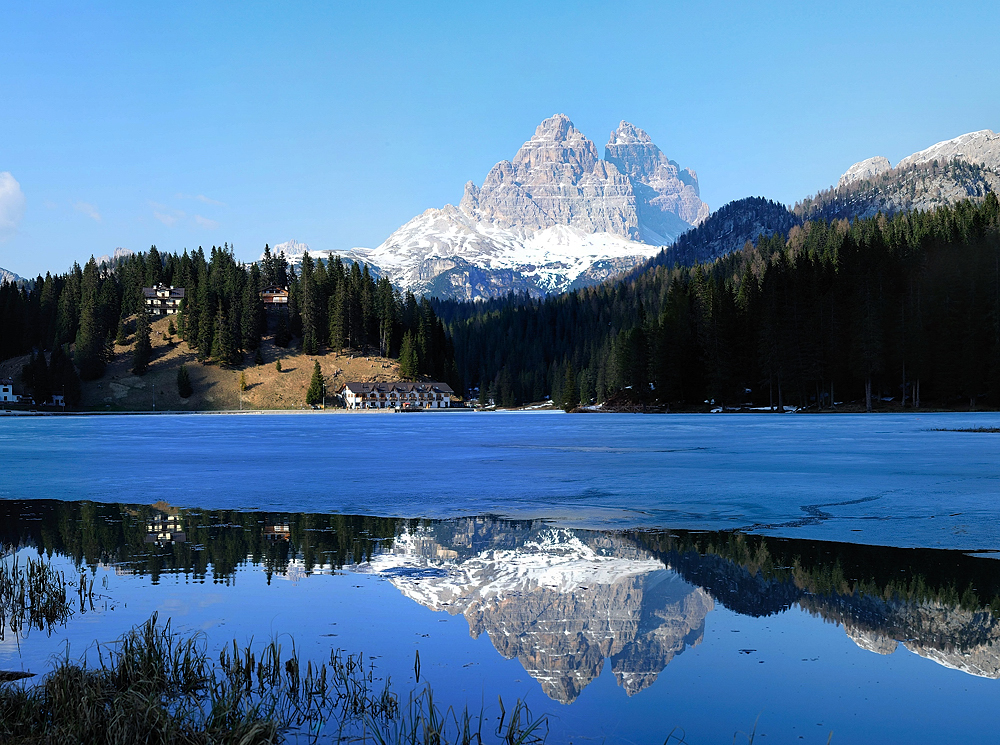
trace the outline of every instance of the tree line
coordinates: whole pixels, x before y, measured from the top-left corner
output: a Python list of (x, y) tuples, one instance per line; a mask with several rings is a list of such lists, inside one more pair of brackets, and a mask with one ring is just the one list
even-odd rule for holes
[(1000, 406), (1000, 211), (995, 193), (978, 203), (966, 202), (928, 212), (912, 212), (853, 221), (811, 221), (758, 241), (711, 263), (652, 267), (638, 276), (539, 300), (520, 295), (476, 305), (438, 301), (438, 313), (449, 321), (459, 374), (472, 389), (504, 406), (550, 397), (568, 406), (615, 398), (676, 409), (705, 406), (826, 407), (841, 401), (862, 401), (869, 410), (890, 398), (905, 406)]
[[(351, 350), (399, 358), (404, 375), (414, 379), (423, 374), (450, 382), (455, 380), (454, 354), (444, 326), (427, 300), (398, 292), (384, 277), (376, 279), (366, 265), (313, 259), (306, 253), (297, 272), (282, 253), (274, 255), (266, 245), (262, 261), (248, 264), (236, 260), (230, 245), (180, 253), (160, 253), (157, 248), (99, 263), (92, 257), (82, 268), (76, 263), (66, 274), (40, 276), (28, 283), (0, 284), (0, 360), (29, 354), (21, 379), (37, 403), (63, 391), (68, 404), (80, 402), (80, 382), (102, 378), (117, 343), (124, 346), (134, 334), (133, 373), (142, 374), (150, 362), (149, 323), (142, 289), (160, 284), (184, 288), (185, 294), (173, 329), (196, 353), (201, 363), (242, 364), (250, 354), (259, 364), (261, 339), (271, 333), (277, 346), (300, 345), (304, 354)], [(261, 291), (271, 285), (289, 289), (289, 307), (266, 314)]]

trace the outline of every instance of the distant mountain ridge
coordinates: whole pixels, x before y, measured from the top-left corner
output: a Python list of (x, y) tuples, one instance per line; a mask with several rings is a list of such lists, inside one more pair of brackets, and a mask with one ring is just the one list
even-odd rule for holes
[[(759, 196), (731, 201), (712, 214), (700, 197), (697, 174), (666, 157), (644, 131), (624, 121), (611, 133), (602, 160), (595, 145), (562, 113), (543, 121), (510, 161), (497, 162), (480, 186), (468, 181), (459, 205), (427, 210), (402, 226), (377, 247), (318, 253), (369, 264), (375, 274), (385, 274), (399, 287), (444, 298), (466, 300), (498, 297), (514, 292), (536, 296), (557, 293), (614, 279), (644, 267), (714, 261), (764, 237), (785, 233), (806, 220), (849, 220), (913, 210), (928, 210), (1000, 191), (1000, 135), (986, 129), (937, 143), (903, 159), (895, 166), (881, 155), (852, 164), (835, 185), (801, 201), (793, 209)], [(299, 262), (305, 244), (279, 244), (293, 264)]]
[(611, 134), (602, 160), (595, 145), (562, 113), (544, 120), (511, 160), (500, 161), (488, 172), (481, 186), (468, 181), (459, 204), (428, 210), (404, 224), (375, 249), (358, 248), (336, 253), (349, 260), (365, 262), (387, 275), (399, 287), (459, 299), (478, 299), (522, 291), (537, 296), (603, 281), (645, 261), (709, 214), (708, 206), (701, 202), (697, 174), (666, 157), (643, 130), (623, 120)]
[(4, 268), (0, 267), (0, 284), (6, 283), (16, 283), (25, 281), (24, 278)]
[(980, 130), (938, 143), (904, 158), (894, 168), (885, 156), (869, 158), (852, 165), (839, 179), (836, 187), (832, 187), (802, 201), (795, 208), (796, 215), (804, 219), (853, 219), (871, 217), (880, 212), (887, 215), (914, 210), (929, 210), (968, 199), (981, 200), (986, 194), (1000, 190), (1000, 136), (990, 130)]
[(683, 235), (660, 255), (650, 261), (648, 265), (705, 263), (741, 249), (745, 244), (776, 233), (785, 234), (794, 226), (808, 220), (852, 220), (870, 217), (880, 213), (890, 216), (899, 212), (930, 210), (969, 199), (980, 200), (991, 192), (1000, 192), (1000, 136), (990, 130), (981, 130), (938, 143), (902, 159), (894, 168), (885, 156), (872, 157), (854, 164), (839, 179), (837, 185), (799, 202), (793, 210), (763, 198), (745, 198), (728, 203)]

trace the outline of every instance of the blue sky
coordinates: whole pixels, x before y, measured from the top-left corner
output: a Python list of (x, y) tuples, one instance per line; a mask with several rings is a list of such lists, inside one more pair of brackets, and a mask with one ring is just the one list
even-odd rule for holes
[(0, 16), (0, 266), (24, 275), (64, 270), (73, 262), (117, 248), (173, 250), (230, 242), (241, 259), (255, 259), (265, 244), (295, 239), (320, 250), (376, 245), (416, 213), (460, 199), (465, 180), (481, 181), (494, 162), (511, 157), (543, 117), (563, 111), (602, 149), (610, 131), (624, 118), (645, 129), (668, 156), (699, 173), (703, 197), (713, 209), (735, 198), (758, 194), (789, 203), (831, 184), (854, 161), (881, 154), (894, 162), (935, 142), (979, 129), (1000, 130), (999, 3), (738, 3), (607, 2), (603, 3), (27, 3), (4, 3)]

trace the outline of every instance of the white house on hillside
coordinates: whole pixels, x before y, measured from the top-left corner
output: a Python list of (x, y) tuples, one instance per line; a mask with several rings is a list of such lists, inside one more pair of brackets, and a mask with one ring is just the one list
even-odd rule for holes
[(9, 378), (0, 379), (0, 402), (18, 402), (21, 397), (13, 393), (13, 381)]
[(150, 316), (162, 316), (175, 314), (179, 311), (181, 302), (185, 296), (185, 289), (161, 284), (154, 287), (142, 287), (145, 305)]

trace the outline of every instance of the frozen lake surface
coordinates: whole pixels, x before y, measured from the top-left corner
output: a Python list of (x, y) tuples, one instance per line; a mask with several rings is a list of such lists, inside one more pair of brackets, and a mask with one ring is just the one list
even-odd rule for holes
[(567, 527), (611, 528), (646, 527), (744, 531), (875, 544), (982, 550), (1000, 550), (1000, 434), (939, 431), (934, 430), (1000, 426), (999, 414), (829, 415), (565, 415), (549, 413), (451, 413), (400, 415), (207, 415), (28, 417), (0, 419), (0, 498), (44, 498), (151, 503), (161, 500), (179, 506), (442, 518), (485, 514), (522, 518), (547, 518)]
[(203, 631), (214, 656), (222, 645), (291, 634), (304, 655), (320, 662), (336, 649), (363, 653), (404, 697), (414, 687), (414, 653), (440, 704), (498, 715), (497, 694), (509, 704), (518, 697), (549, 717), (550, 743), (661, 743), (673, 731), (688, 744), (728, 742), (757, 725), (758, 742), (835, 742), (990, 742), (1000, 699), (1000, 509), (1000, 434), (938, 431), (1000, 426), (1000, 415), (666, 416), (450, 413), (410, 415), (204, 415), (29, 417), (0, 419), (0, 562), (44, 554), (71, 578), (81, 570), (93, 579), (98, 599), (61, 625), (20, 635), (0, 629), (0, 670), (43, 672), (68, 643), (74, 657), (97, 641), (108, 643), (155, 612), (183, 631)]

